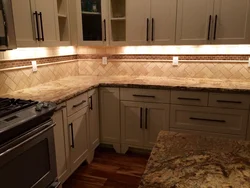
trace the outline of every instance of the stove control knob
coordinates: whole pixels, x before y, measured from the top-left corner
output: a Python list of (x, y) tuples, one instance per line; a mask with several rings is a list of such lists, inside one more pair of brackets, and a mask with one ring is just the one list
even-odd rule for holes
[(43, 103), (38, 103), (35, 108), (35, 110), (40, 112), (41, 110), (42, 112)]
[(43, 108), (49, 108), (49, 102), (43, 102)]

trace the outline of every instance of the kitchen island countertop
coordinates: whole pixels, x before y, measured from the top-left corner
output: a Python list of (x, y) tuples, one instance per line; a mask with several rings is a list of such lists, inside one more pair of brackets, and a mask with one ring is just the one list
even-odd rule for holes
[(149, 89), (173, 89), (184, 90), (199, 91), (222, 92), (245, 93), (250, 93), (250, 81), (240, 80), (227, 80), (205, 79), (191, 78), (187, 79), (181, 78), (154, 77), (146, 77), (138, 76), (140, 77), (128, 76), (114, 76), (110, 77), (96, 76), (75, 76), (73, 77), (69, 77), (39, 85), (34, 87), (21, 90), (2, 95), (1, 97), (28, 99), (42, 101), (49, 101), (54, 102), (58, 104), (66, 101), (74, 97), (92, 89), (100, 86), (107, 87), (135, 87)]
[(250, 188), (250, 142), (244, 141), (236, 141), (222, 138), (202, 137), (202, 136), (171, 132), (161, 131), (158, 136), (158, 140), (153, 149), (150, 157), (139, 188), (220, 188)]

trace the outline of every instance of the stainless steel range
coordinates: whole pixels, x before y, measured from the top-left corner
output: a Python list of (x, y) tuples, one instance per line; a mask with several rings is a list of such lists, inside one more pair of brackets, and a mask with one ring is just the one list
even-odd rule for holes
[(48, 102), (38, 103), (34, 101), (25, 100), (5, 99), (0, 99), (0, 187), (5, 188), (29, 188), (31, 187), (36, 188), (59, 187), (60, 183), (56, 179), (57, 176), (56, 171), (55, 150), (53, 128), (55, 125), (51, 119), (51, 118), (57, 105)]

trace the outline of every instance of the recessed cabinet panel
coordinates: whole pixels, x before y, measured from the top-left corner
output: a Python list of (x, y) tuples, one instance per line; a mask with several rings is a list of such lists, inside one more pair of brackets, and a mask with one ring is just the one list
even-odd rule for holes
[(213, 43), (220, 44), (242, 44), (249, 43), (250, 21), (250, 1), (248, 0), (215, 0), (215, 8), (214, 17), (215, 21), (213, 31)]
[(211, 35), (212, 18), (213, 14), (213, 8), (214, 0), (179, 0), (178, 3), (177, 12), (177, 16), (176, 39), (176, 43), (179, 44), (206, 44), (210, 43)]

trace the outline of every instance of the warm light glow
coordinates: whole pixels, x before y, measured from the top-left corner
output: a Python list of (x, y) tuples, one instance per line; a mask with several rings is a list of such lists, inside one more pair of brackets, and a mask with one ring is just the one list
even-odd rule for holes
[(72, 46), (69, 46), (65, 47), (59, 47), (58, 51), (58, 55), (62, 56), (65, 55), (71, 55), (76, 54), (76, 49)]
[(241, 54), (250, 54), (250, 45), (195, 45), (191, 46), (127, 46), (122, 48), (124, 54), (186, 54), (190, 55), (213, 54)]

